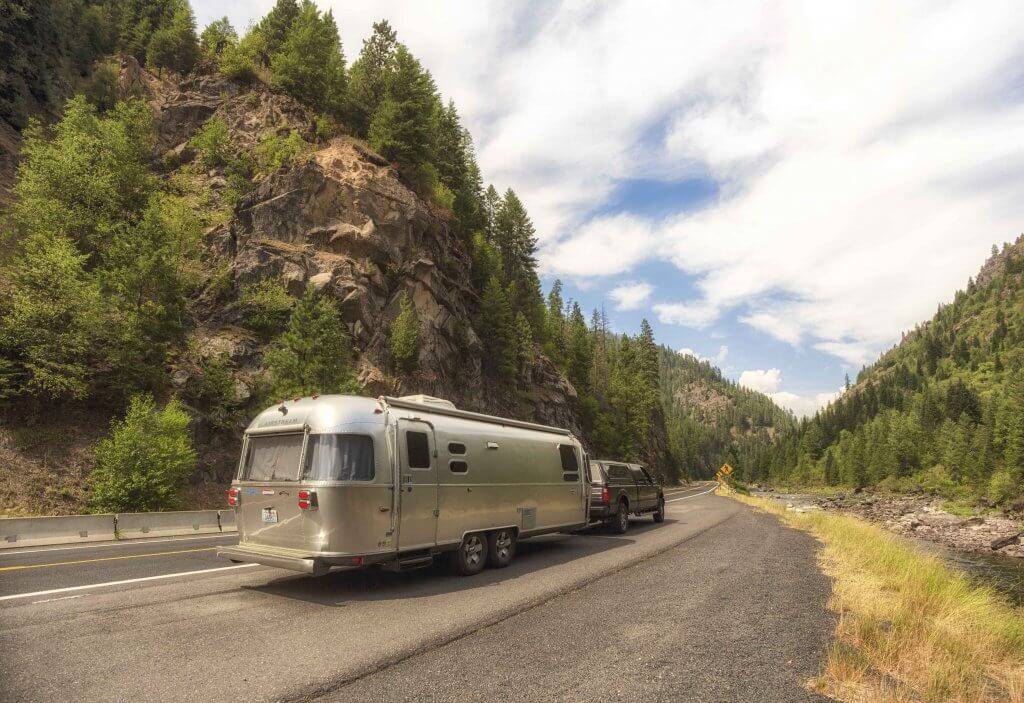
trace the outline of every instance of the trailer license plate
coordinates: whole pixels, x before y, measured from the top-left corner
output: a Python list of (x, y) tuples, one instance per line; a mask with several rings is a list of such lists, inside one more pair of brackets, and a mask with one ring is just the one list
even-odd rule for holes
[(276, 509), (270, 508), (262, 508), (262, 521), (265, 523), (278, 523), (278, 518)]

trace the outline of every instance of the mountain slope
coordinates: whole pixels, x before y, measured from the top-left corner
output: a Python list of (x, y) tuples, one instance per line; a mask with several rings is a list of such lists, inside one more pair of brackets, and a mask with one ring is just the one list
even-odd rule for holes
[(905, 335), (900, 343), (859, 374), (856, 382), (841, 398), (784, 438), (771, 462), (746, 469), (748, 479), (855, 486), (878, 485), (906, 490), (928, 490), (952, 497), (975, 499), (984, 503), (1010, 505), (1022, 495), (1024, 475), (1024, 241), (1024, 237), (997, 250), (963, 291), (958, 291), (952, 303), (941, 307), (933, 318)]
[(793, 428), (793, 417), (763, 394), (742, 387), (724, 377), (720, 370), (705, 361), (662, 347), (660, 351), (662, 401), (668, 416), (669, 439), (674, 453), (694, 477), (710, 477), (725, 462), (739, 466), (749, 465), (764, 460), (778, 434)]

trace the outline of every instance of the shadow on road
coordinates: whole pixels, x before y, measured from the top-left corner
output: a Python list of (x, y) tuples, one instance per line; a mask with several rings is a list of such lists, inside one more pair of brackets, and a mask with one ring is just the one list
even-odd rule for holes
[(632, 520), (630, 530), (626, 535), (612, 535), (599, 528), (593, 528), (577, 536), (557, 534), (530, 538), (519, 543), (516, 558), (506, 569), (487, 569), (477, 576), (465, 577), (453, 575), (448, 567), (447, 555), (439, 555), (432, 566), (407, 572), (395, 573), (375, 568), (353, 571), (337, 571), (320, 577), (300, 576), (283, 577), (259, 586), (246, 586), (246, 590), (284, 597), (331, 607), (343, 607), (352, 602), (418, 598), (488, 586), (553, 566), (564, 564), (634, 543), (633, 537), (676, 522), (669, 517), (661, 525), (642, 519)]

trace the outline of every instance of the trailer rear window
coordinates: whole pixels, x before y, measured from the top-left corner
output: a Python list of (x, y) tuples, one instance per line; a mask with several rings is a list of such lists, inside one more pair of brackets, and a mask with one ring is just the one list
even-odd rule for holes
[(310, 435), (307, 466), (305, 476), (306, 480), (343, 481), (372, 481), (375, 474), (374, 462), (373, 441), (370, 436), (354, 434), (321, 434)]
[(294, 481), (298, 479), (301, 467), (300, 463), (304, 434), (283, 434), (277, 435), (251, 436), (248, 440), (247, 454), (243, 474), (243, 480), (260, 481)]

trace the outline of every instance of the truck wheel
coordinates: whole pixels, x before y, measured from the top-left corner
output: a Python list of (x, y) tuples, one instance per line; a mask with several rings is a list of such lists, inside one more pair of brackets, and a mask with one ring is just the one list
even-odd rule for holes
[(468, 533), (464, 538), (458, 549), (453, 554), (453, 568), (459, 575), (468, 576), (480, 573), (485, 568), (488, 552), (488, 541), (484, 533)]
[(515, 555), (516, 549), (516, 536), (514, 530), (506, 528), (497, 530), (491, 533), (488, 540), (489, 544), (488, 556), (491, 567), (496, 568), (503, 568), (508, 566), (512, 561)]
[(618, 504), (618, 510), (612, 521), (612, 528), (614, 533), (618, 534), (622, 534), (626, 533), (629, 527), (629, 512), (628, 503), (624, 500), (620, 500)]
[(658, 506), (653, 515), (653, 519), (655, 523), (662, 523), (665, 518), (665, 500), (663, 496), (659, 498)]

